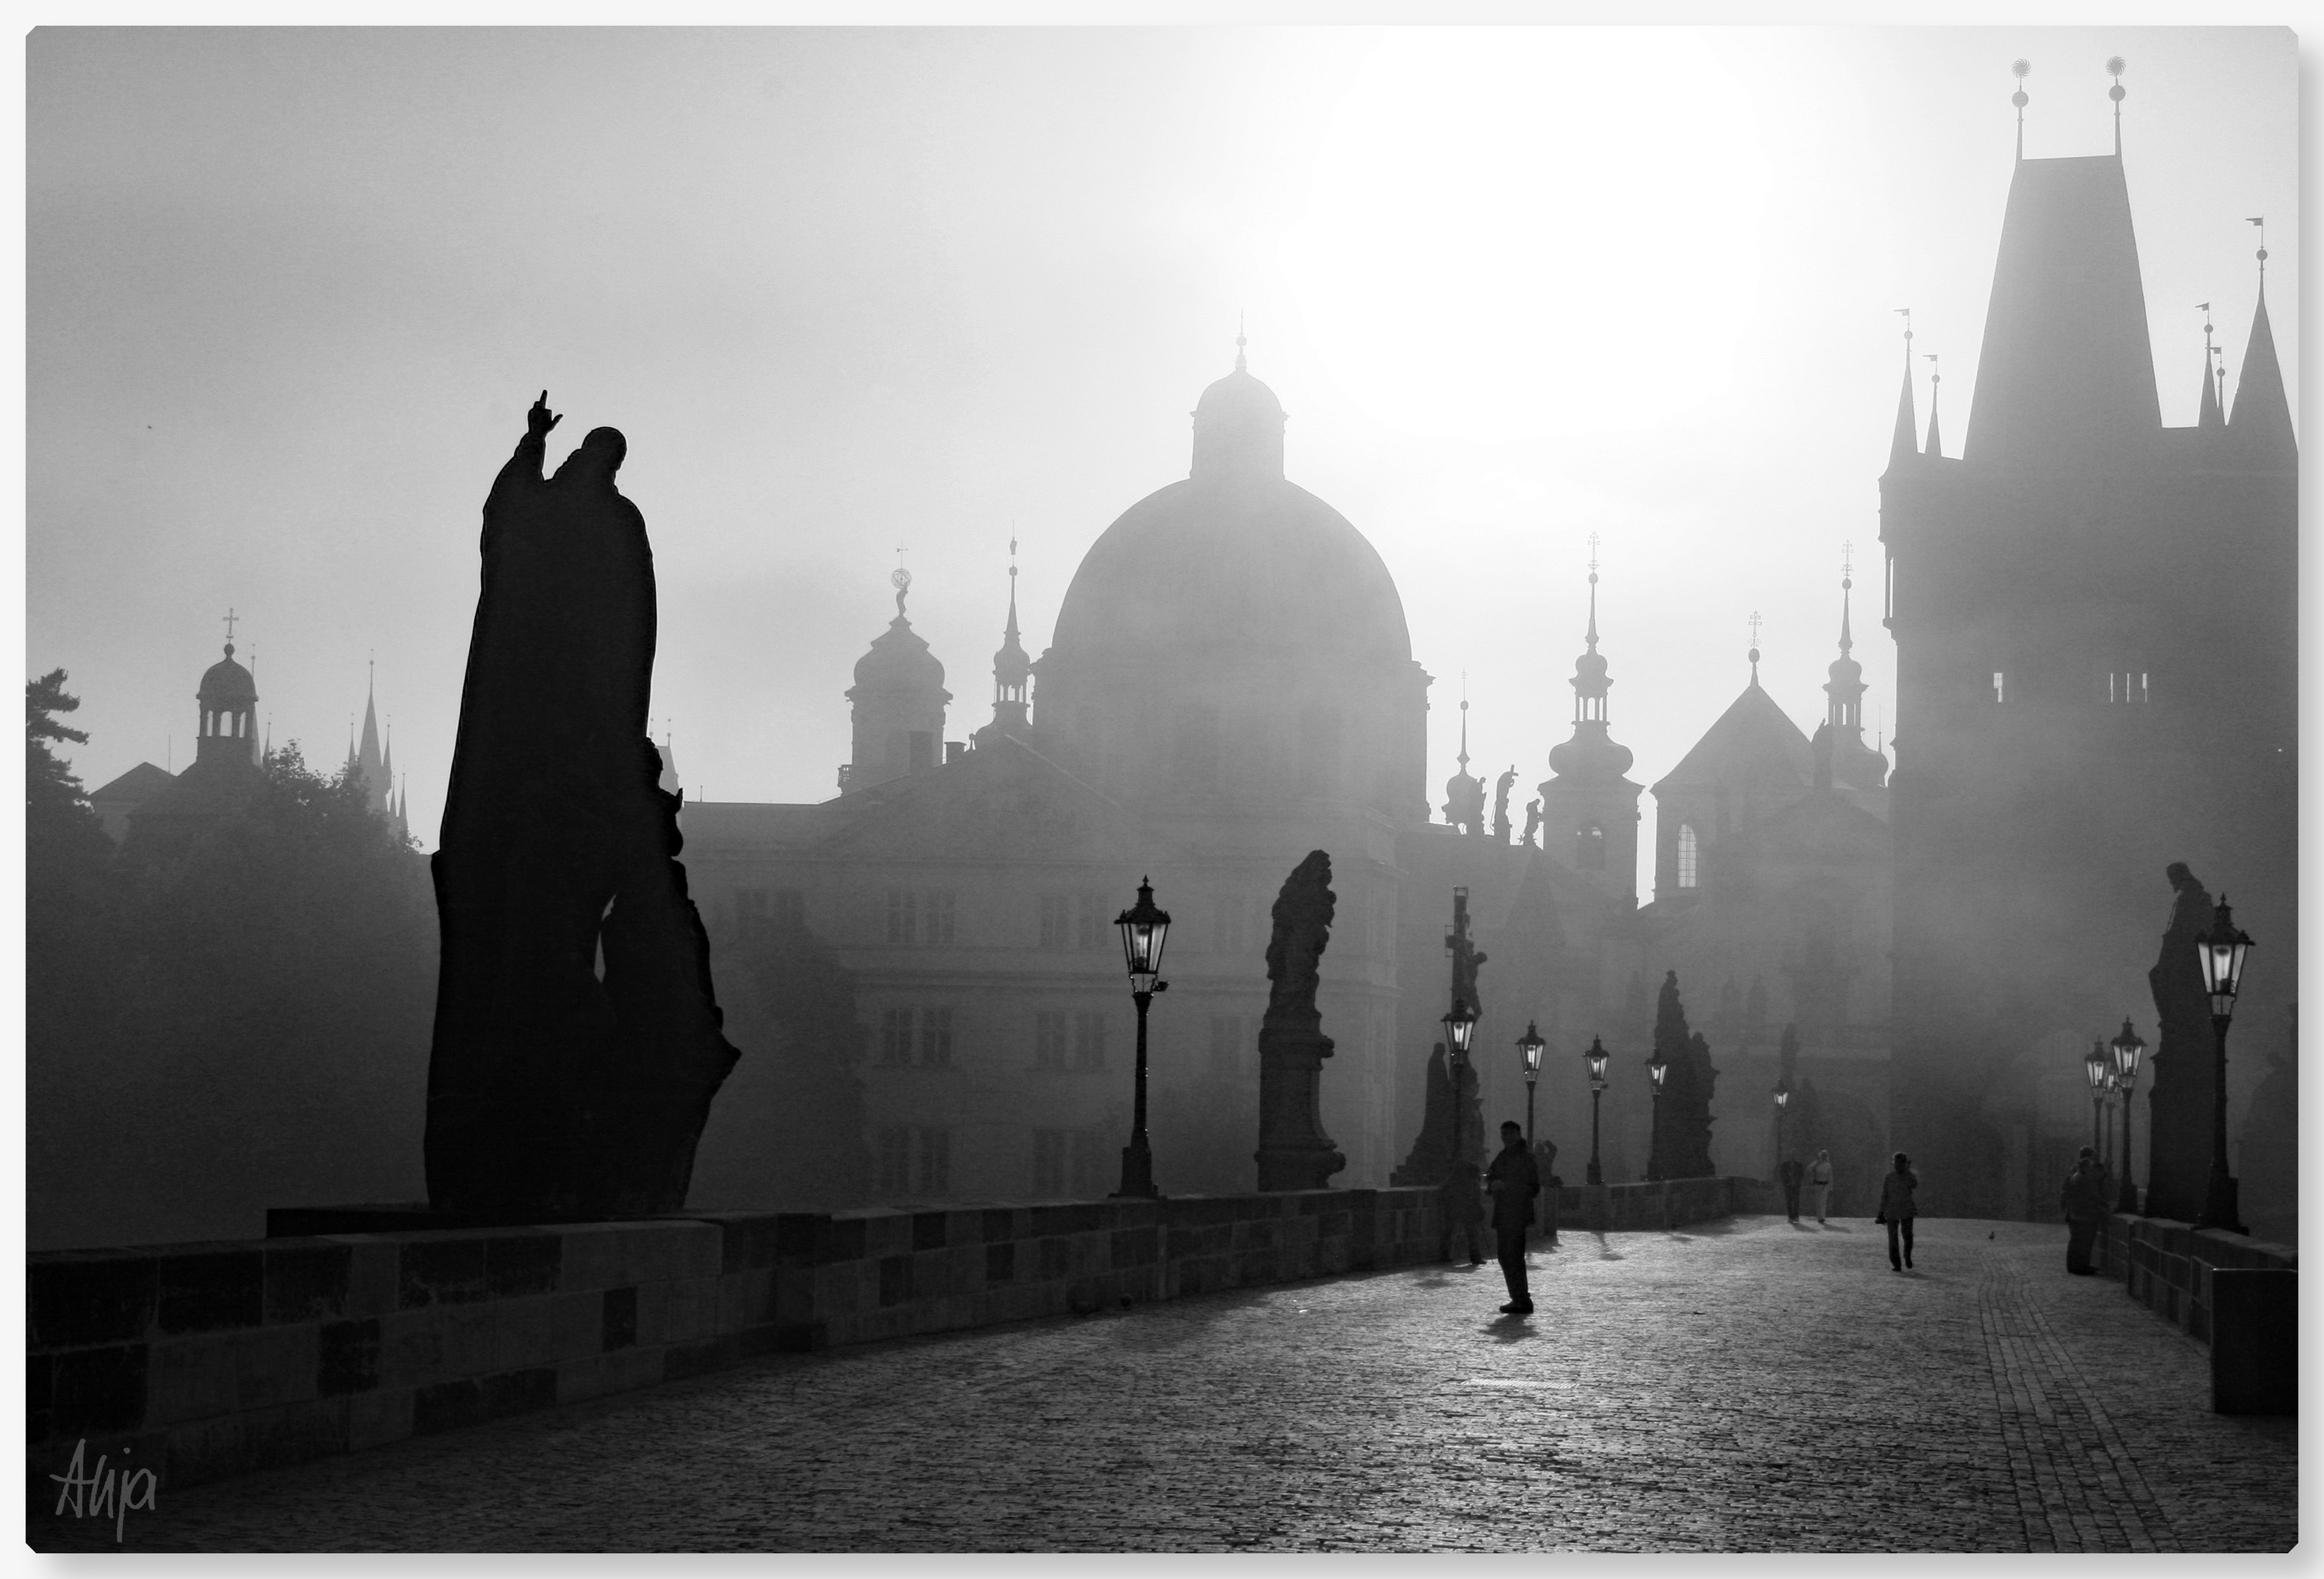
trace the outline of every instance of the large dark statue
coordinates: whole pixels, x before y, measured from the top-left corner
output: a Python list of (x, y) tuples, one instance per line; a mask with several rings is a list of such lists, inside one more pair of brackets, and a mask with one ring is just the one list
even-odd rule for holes
[(1513, 832), (1509, 808), (1509, 800), (1517, 775), (1513, 764), (1496, 782), (1493, 835), (1496, 843), (1507, 845), (1511, 842)]
[(1333, 1041), (1322, 1033), (1316, 1002), (1320, 968), (1335, 909), (1328, 854), (1314, 850), (1287, 878), (1273, 908), (1273, 933), (1266, 956), (1271, 993), (1259, 1035), (1260, 1073), (1258, 1189), (1265, 1191), (1323, 1189), (1347, 1161), (1321, 1126), (1320, 1080), (1322, 1060), (1333, 1055)]
[(425, 1154), (430, 1205), (440, 1211), (503, 1218), (564, 1219), (681, 1210), (708, 1105), (738, 1055), (724, 1038), (709, 974), (707, 941), (678, 863), (678, 798), (658, 790), (661, 763), (645, 732), (657, 625), (652, 559), (641, 513), (613, 485), (627, 447), (618, 430), (595, 429), (551, 478), (542, 478), (546, 434), (557, 424), (543, 395), (484, 507), (481, 586), (438, 853), (430, 858), (441, 926), (441, 965), (429, 1076)]
[(2213, 1116), (2218, 1048), (2196, 944), (2210, 929), (2214, 916), (2213, 899), (2183, 863), (2172, 863), (2165, 870), (2174, 898), (2156, 963), (2148, 974), (2159, 1025), (2151, 1088), (2146, 1215), (2195, 1221), (2204, 1207), (2213, 1150)]
[(1434, 1044), (1426, 1067), (1423, 1127), (1403, 1164), (1392, 1172), (1391, 1187), (1432, 1187), (1443, 1184), (1454, 1153), (1454, 1098), (1443, 1043)]
[(1660, 1060), (1668, 1066), (1660, 1094), (1655, 1100), (1648, 1179), (1672, 1179), (1711, 1177), (1715, 1171), (1711, 1157), (1711, 1095), (1716, 1076), (1705, 1039), (1688, 1027), (1675, 972), (1670, 971), (1660, 991), (1651, 1062)]

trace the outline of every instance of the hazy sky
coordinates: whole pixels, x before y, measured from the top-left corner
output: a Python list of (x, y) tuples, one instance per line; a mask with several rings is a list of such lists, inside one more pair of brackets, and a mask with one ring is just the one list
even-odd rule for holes
[(2011, 60), (2030, 59), (2029, 156), (2101, 153), (2112, 146), (2105, 58), (2126, 56), (2124, 140), (2165, 422), (2194, 420), (2206, 300), (2238, 374), (2255, 293), (2253, 214), (2268, 216), (2270, 304), (2288, 376), (2298, 348), (2297, 54), (2285, 30), (2116, 30), (40, 31), (28, 42), (28, 673), (66, 666), (92, 738), (74, 762), (91, 789), (143, 760), (188, 762), (197, 684), (235, 608), (273, 734), (336, 765), (373, 655), (417, 833), (433, 847), (474, 605), (480, 503), (542, 386), (561, 412), (550, 461), (600, 423), (629, 436), (622, 487), (642, 508), (657, 552), (662, 625), (654, 706), (691, 797), (819, 800), (847, 753), (851, 667), (893, 612), (887, 577), (904, 549), (916, 626), (948, 668), (954, 739), (987, 721), (1014, 530), (1026, 644), (1038, 654), (1081, 554), (1121, 510), (1186, 471), (1194, 398), (1231, 366), (1240, 311), (1252, 367), (1288, 409), (1287, 474), (1351, 519), (1393, 570), (1433, 692), (1431, 801), (1452, 768), (1464, 671), (1478, 771), (1536, 782), (1569, 726), (1590, 533), (1599, 533), (1613, 729), (1651, 786), (1745, 685), (1748, 615), (1762, 614), (1763, 683), (1811, 731), (1838, 630), (1841, 544), (1855, 542), (1868, 724), (1893, 716), (1893, 651), (1879, 625), (1877, 487), (1895, 407), (1902, 306), (1941, 363), (1946, 450), (1960, 453), (2012, 153)]

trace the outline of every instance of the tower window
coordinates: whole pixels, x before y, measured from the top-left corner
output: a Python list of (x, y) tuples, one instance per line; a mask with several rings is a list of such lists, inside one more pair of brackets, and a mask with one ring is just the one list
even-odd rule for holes
[(1995, 671), (1992, 676), (1992, 698), (1995, 704), (2001, 705), (2006, 701), (2006, 678), (2003, 671)]
[(1599, 824), (1592, 823), (1584, 826), (1578, 831), (1576, 847), (1576, 867), (1583, 871), (1604, 871), (1606, 863), (1604, 831)]
[(1677, 886), (1683, 890), (1692, 890), (1698, 886), (1698, 842), (1695, 831), (1691, 825), (1682, 824), (1679, 829), (1677, 845)]

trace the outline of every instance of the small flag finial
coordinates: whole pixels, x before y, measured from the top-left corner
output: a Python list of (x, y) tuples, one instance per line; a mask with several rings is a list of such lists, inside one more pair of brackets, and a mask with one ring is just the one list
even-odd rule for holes
[(2261, 266), (2260, 271), (2264, 280), (2264, 265), (2269, 254), (2265, 244), (2264, 217), (2249, 217), (2246, 222), (2260, 228), (2260, 245), (2255, 255)]

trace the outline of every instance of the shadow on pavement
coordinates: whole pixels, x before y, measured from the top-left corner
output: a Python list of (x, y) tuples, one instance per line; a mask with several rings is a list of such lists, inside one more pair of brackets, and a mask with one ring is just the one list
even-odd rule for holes
[(1504, 1344), (1532, 1339), (1541, 1335), (1533, 1328), (1531, 1316), (1504, 1315), (1480, 1329), (1480, 1334)]
[(1847, 1227), (1833, 1223), (1822, 1223), (1818, 1225), (1821, 1232), (1835, 1233), (1846, 1234), (1854, 1232)]

